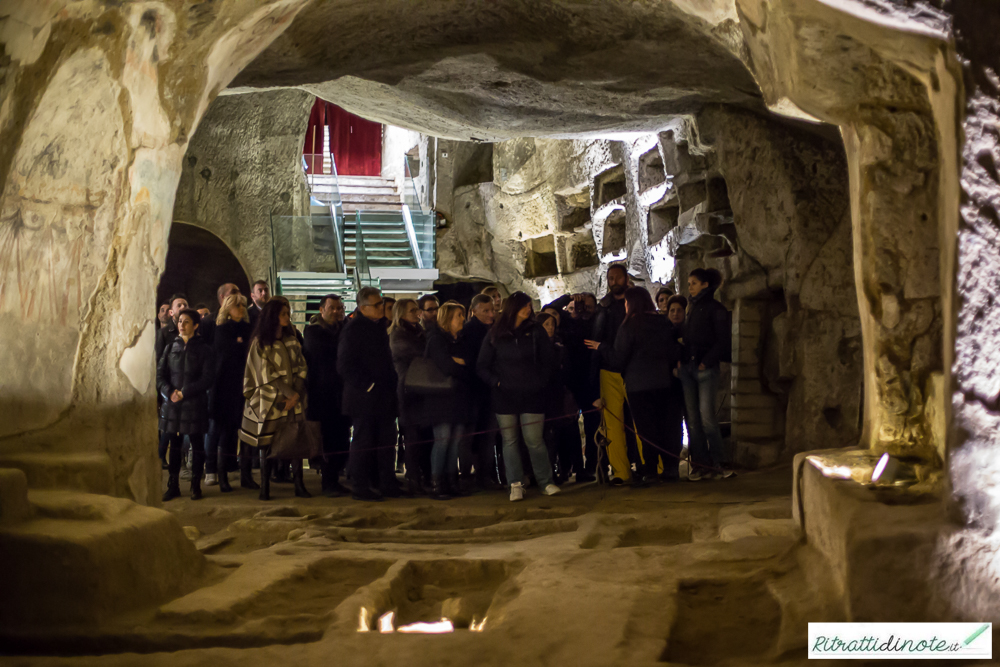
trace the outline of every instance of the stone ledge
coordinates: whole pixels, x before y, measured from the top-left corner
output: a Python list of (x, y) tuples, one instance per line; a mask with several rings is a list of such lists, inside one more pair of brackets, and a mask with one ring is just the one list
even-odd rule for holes
[(176, 518), (169, 512), (139, 505), (129, 500), (108, 496), (65, 491), (32, 491), (27, 495), (35, 513), (31, 519), (0, 528), (0, 570), (17, 574), (8, 579), (4, 589), (4, 604), (0, 606), (0, 627), (40, 628), (71, 624), (90, 624), (104, 621), (123, 611), (159, 603), (184, 592), (201, 572), (205, 561), (185, 535)]
[(109, 494), (113, 492), (112, 462), (109, 456), (102, 452), (0, 452), (0, 468), (12, 468), (21, 470), (27, 478), (29, 487), (33, 489), (66, 489), (99, 494)]
[[(850, 450), (823, 450), (797, 454), (794, 460), (793, 513), (809, 544), (821, 552), (830, 564), (834, 582), (844, 594), (849, 621), (913, 622), (929, 619), (932, 596), (935, 542), (945, 525), (945, 508), (942, 499), (936, 496), (917, 496), (895, 488), (874, 490), (852, 481), (825, 477), (820, 470), (806, 460), (807, 456), (821, 454), (851, 455)], [(858, 452), (859, 465), (864, 455)]]

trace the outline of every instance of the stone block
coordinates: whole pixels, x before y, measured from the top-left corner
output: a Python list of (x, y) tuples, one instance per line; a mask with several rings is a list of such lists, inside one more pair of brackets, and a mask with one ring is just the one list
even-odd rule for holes
[(774, 410), (769, 408), (734, 408), (731, 412), (731, 420), (736, 428), (739, 429), (746, 425), (755, 424), (771, 424), (774, 420)]
[(829, 562), (831, 573), (845, 596), (848, 621), (913, 622), (930, 619), (935, 563), (935, 546), (939, 536), (947, 524), (944, 503), (937, 495), (918, 496), (897, 488), (871, 489), (851, 481), (825, 477), (820, 470), (806, 460), (809, 454), (843, 454), (846, 450), (824, 450), (796, 455), (793, 468), (795, 476), (793, 504), (794, 516), (805, 534), (808, 543), (822, 553)]
[(762, 424), (756, 423), (752, 424), (746, 423), (733, 423), (733, 429), (734, 437), (742, 439), (771, 438), (777, 435), (775, 427), (771, 424)]
[(761, 332), (759, 320), (734, 320), (734, 324), (737, 324), (738, 328), (738, 333), (741, 339), (748, 337), (759, 338)]
[(32, 509), (28, 499), (28, 485), (27, 478), (22, 470), (4, 468), (0, 470), (0, 524), (13, 524), (27, 519), (32, 513)]
[(110, 496), (64, 491), (31, 491), (28, 496), (34, 511), (32, 519), (0, 527), (0, 569), (18, 575), (10, 577), (4, 587), (4, 604), (0, 606), (0, 623), (5, 628), (50, 628), (61, 625), (102, 622), (126, 611), (163, 602), (194, 586), (205, 562), (171, 513)]
[(752, 363), (744, 363), (742, 356), (741, 355), (739, 363), (732, 364), (732, 368), (733, 376), (741, 379), (755, 379), (760, 377), (760, 371), (759, 366), (756, 362)]
[(112, 463), (107, 454), (100, 452), (69, 453), (65, 452), (0, 452), (0, 468), (14, 468), (23, 471), (31, 489), (69, 489), (102, 494), (113, 493)]
[(769, 408), (774, 409), (777, 405), (777, 397), (770, 394), (760, 394), (762, 393), (750, 394), (741, 393), (739, 394), (733, 394), (732, 401), (733, 408)]
[(735, 372), (737, 367), (733, 366), (733, 380), (731, 384), (731, 390), (734, 395), (739, 394), (762, 394), (763, 388), (758, 379), (754, 378), (740, 376)]

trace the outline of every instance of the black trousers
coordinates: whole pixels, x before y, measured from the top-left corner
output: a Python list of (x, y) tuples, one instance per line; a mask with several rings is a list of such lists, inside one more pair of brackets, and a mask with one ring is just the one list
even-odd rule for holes
[(669, 387), (645, 391), (628, 392), (627, 398), (630, 408), (633, 421), (642, 441), (642, 459), (636, 459), (637, 468), (644, 476), (651, 477), (657, 475), (657, 465), (661, 456), (664, 463), (664, 472), (666, 476), (676, 476), (680, 452), (680, 441), (670, 438), (668, 414), (671, 397)]
[(430, 452), (433, 446), (434, 435), (431, 427), (403, 425), (403, 433), (405, 473), (406, 479), (420, 482), (430, 475), (429, 458)]
[[(176, 478), (179, 474), (184, 457), (183, 445), (186, 436), (192, 443), (204, 443), (205, 434), (192, 434), (188, 436), (176, 433), (167, 435), (169, 452), (168, 465), (168, 472), (171, 477)], [(192, 446), (192, 482), (200, 482), (205, 462), (205, 451), (204, 446)]]
[(226, 466), (224, 472), (230, 472), (238, 469), (236, 457), (237, 453), (239, 424), (224, 423), (220, 420), (212, 419), (210, 423), (209, 432), (206, 441), (206, 474), (217, 474), (218, 453), (221, 448)]
[(350, 436), (351, 422), (350, 418), (340, 414), (334, 414), (323, 417), (320, 422), (323, 445), (323, 461), (321, 466), (322, 480), (324, 488), (338, 481), (347, 464), (350, 447)]
[(394, 416), (376, 416), (374, 417), (356, 417), (352, 419), (354, 431), (350, 447), (349, 465), (351, 480), (354, 485), (367, 485), (371, 479), (378, 479), (380, 489), (387, 490), (398, 488), (395, 472), (396, 421)]
[(460, 450), (461, 473), (466, 476), (470, 472), (463, 460), (463, 446), (468, 447), (468, 457), (470, 465), (475, 465), (476, 475), (479, 480), (500, 483), (502, 475), (502, 442), (499, 437), (499, 426), (492, 405), (491, 396), (477, 396), (475, 408), (475, 420), (469, 430), (477, 434), (461, 441)]

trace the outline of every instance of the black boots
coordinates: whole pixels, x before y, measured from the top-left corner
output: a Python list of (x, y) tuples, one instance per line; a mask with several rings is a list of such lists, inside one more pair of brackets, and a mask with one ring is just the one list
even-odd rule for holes
[(261, 487), (254, 481), (252, 474), (253, 465), (256, 460), (256, 450), (245, 443), (241, 443), (242, 452), (239, 458), (240, 468), (240, 484), (242, 488), (256, 490)]
[(218, 486), (221, 493), (228, 493), (233, 490), (228, 479), (228, 470), (229, 462), (228, 457), (221, 446), (218, 448), (217, 461)]
[(201, 484), (205, 463), (205, 454), (204, 447), (200, 447), (192, 446), (192, 474), (190, 491), (192, 500), (200, 500), (202, 497)]
[(439, 476), (433, 476), (432, 479), (430, 498), (436, 500), (449, 500), (452, 498), (445, 486), (443, 479)]
[(260, 488), (259, 499), (265, 501), (270, 500), (270, 475), (271, 471), (270, 466), (270, 462), (267, 458), (270, 447), (259, 447), (261, 479)]
[(179, 474), (181, 463), (183, 457), (182, 453), (179, 448), (170, 448), (167, 454), (168, 458), (168, 478), (167, 487), (162, 497), (162, 502), (166, 502), (180, 496), (179, 485)]
[(452, 473), (448, 475), (448, 481), (447, 488), (451, 496), (456, 497), (462, 497), (466, 495), (462, 490), (460, 484), (459, 473)]
[(303, 459), (296, 459), (292, 461), (292, 472), (294, 487), (294, 494), (296, 497), (307, 498), (313, 497), (311, 495), (305, 487), (303, 477)]

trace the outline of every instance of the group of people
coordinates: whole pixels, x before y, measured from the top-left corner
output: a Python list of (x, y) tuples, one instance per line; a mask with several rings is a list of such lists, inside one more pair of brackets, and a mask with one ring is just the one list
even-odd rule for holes
[[(271, 481), (292, 481), (295, 495), (309, 497), (303, 481), (303, 459), (281, 460), (269, 455), (276, 437), (293, 423), (318, 422), (323, 451), (309, 463), (320, 468), (323, 494), (369, 501), (419, 494), (444, 501), (477, 490), (508, 489), (512, 501), (521, 500), (531, 485), (551, 496), (570, 478), (587, 483), (599, 475), (613, 485), (678, 481), (685, 419), (690, 437), (690, 480), (730, 476), (722, 467), (722, 438), (716, 414), (720, 362), (728, 361), (730, 346), (729, 313), (713, 296), (721, 280), (714, 270), (697, 269), (687, 278), (691, 301), (662, 289), (654, 301), (645, 289), (632, 286), (625, 266), (613, 264), (607, 271), (608, 294), (600, 301), (592, 294), (565, 295), (535, 313), (531, 297), (518, 291), (503, 299), (497, 287), (486, 288), (468, 307), (430, 295), (392, 300), (372, 286), (358, 291), (356, 309), (349, 316), (338, 294), (323, 296), (318, 312), (301, 333), (291, 324), (291, 306), (283, 297), (271, 297), (265, 281), (254, 283), (250, 306), (235, 284), (225, 284), (218, 289), (219, 311), (213, 316), (190, 308), (181, 294), (160, 308), (165, 317), (157, 337), (157, 385), (160, 402), (160, 453), (169, 472), (164, 501), (178, 497), (185, 437), (191, 446), (191, 498), (201, 498), (202, 473), (224, 493), (232, 490), (227, 476), (238, 458), (241, 487), (259, 490), (261, 499), (269, 499)], [(260, 485), (253, 479), (252, 468), (260, 467)], [(406, 472), (401, 485), (396, 473), (400, 466)], [(350, 491), (340, 480), (345, 471)]]

